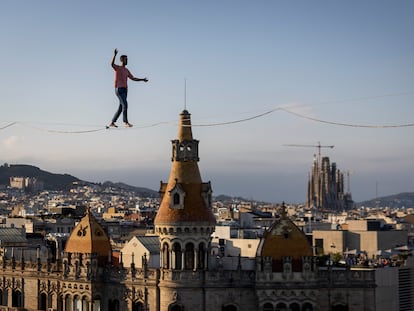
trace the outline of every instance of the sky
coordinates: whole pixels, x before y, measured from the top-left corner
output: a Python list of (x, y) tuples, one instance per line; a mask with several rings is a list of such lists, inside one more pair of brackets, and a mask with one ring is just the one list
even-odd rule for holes
[[(414, 2), (409, 0), (327, 1), (234, 1), (107, 1), (3, 0), (0, 5), (0, 108), (0, 163), (30, 164), (55, 173), (67, 173), (91, 182), (117, 181), (158, 190), (160, 181), (167, 181), (171, 164), (171, 140), (177, 138), (177, 123), (180, 112), (186, 109), (191, 113), (194, 139), (199, 140), (200, 170), (204, 182), (211, 181), (214, 195), (224, 194), (271, 202), (305, 202), (307, 179), (318, 144), (335, 148), (321, 148), (321, 156), (328, 156), (350, 179), (350, 191), (357, 202), (391, 194), (414, 191), (414, 104)], [(128, 97), (130, 129), (105, 130), (118, 106), (113, 86), (114, 76), (110, 63), (115, 48), (129, 57), (128, 68), (137, 77), (150, 79), (148, 83), (130, 81)], [(307, 147), (289, 147), (293, 144)]]

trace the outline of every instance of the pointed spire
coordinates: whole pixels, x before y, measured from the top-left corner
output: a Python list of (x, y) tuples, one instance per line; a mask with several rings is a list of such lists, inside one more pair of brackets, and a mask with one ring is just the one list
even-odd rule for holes
[(211, 196), (211, 188), (209, 183), (203, 183), (198, 166), (198, 141), (193, 139), (190, 114), (186, 109), (180, 115), (180, 121), (178, 131), (178, 139), (172, 141), (172, 164), (168, 183), (161, 183), (161, 202), (159, 210), (155, 219), (155, 224), (167, 224), (191, 221), (199, 221), (210, 224), (215, 223), (215, 219), (210, 208), (208, 197)]
[(180, 115), (180, 120), (178, 132), (178, 140), (180, 141), (191, 140), (193, 139), (192, 135), (191, 122), (191, 114), (186, 110), (184, 110)]

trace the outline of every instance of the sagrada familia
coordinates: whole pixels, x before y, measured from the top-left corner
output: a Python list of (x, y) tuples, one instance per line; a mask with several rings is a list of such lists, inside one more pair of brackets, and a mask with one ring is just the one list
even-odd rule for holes
[[(160, 206), (154, 222), (154, 228), (159, 240), (160, 263), (158, 267), (150, 267), (147, 256), (133, 259), (130, 265), (124, 267), (121, 256), (119, 264), (113, 264), (111, 243), (105, 231), (90, 209), (75, 227), (66, 243), (61, 255), (50, 256), (53, 260), (42, 261), (39, 254), (36, 259), (26, 259), (23, 251), (19, 257), (3, 253), (0, 257), (0, 310), (95, 311), (198, 311), (239, 311), (252, 310), (269, 311), (282, 310), (303, 311), (332, 310), (375, 311), (375, 275), (373, 270), (332, 269), (316, 266), (311, 246), (305, 235), (287, 216), (283, 209), (281, 216), (266, 232), (260, 242), (254, 257), (248, 258), (238, 257), (233, 265), (224, 264), (219, 257), (211, 252), (211, 242), (216, 223), (212, 210), (212, 188), (210, 182), (203, 182), (198, 168), (199, 156), (198, 141), (193, 138), (190, 113), (185, 110), (180, 115), (178, 138), (172, 141), (172, 163), (168, 182), (160, 184)], [(135, 267), (139, 259), (141, 265)]]

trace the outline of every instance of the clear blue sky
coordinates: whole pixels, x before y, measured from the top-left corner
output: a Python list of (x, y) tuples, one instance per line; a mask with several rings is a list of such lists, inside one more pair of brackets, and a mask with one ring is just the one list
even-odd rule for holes
[[(158, 190), (160, 180), (168, 180), (171, 161), (171, 139), (176, 139), (178, 114), (184, 109), (184, 79), (187, 83), (186, 103), (194, 125), (224, 122), (248, 118), (279, 107), (286, 107), (304, 116), (340, 123), (374, 125), (414, 124), (414, 1), (122, 1), (4, 1), (0, 3), (0, 84), (1, 104), (0, 127), (19, 122), (0, 131), (0, 162), (31, 164), (56, 173), (68, 173), (89, 181), (121, 181)], [(316, 122), (277, 110), (260, 118), (229, 125), (192, 128), (194, 138), (200, 140), (200, 169), (204, 181), (211, 181), (214, 192), (276, 202), (305, 202), (307, 176), (317, 148), (287, 147), (283, 144), (336, 145), (334, 149), (322, 149), (322, 154), (328, 156), (343, 171), (351, 171), (351, 190), (356, 202), (384, 195), (414, 190), (414, 127), (379, 129), (340, 126)], [(99, 129), (108, 124), (118, 104), (113, 89), (113, 72), (110, 63), (114, 48), (129, 56), (129, 68), (135, 76), (150, 78), (150, 83), (129, 82), (129, 114), (133, 129), (107, 130), (77, 134), (72, 132)]]

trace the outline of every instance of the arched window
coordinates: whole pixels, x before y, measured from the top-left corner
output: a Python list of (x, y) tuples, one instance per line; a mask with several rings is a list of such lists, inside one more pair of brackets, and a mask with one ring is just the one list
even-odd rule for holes
[(163, 260), (162, 267), (168, 269), (170, 268), (169, 263), (170, 256), (168, 244), (166, 242), (163, 246)]
[(39, 306), (39, 310), (46, 310), (47, 306), (47, 295), (45, 293), (41, 293), (40, 295)]
[(182, 268), (182, 254), (181, 247), (179, 243), (175, 243), (173, 247), (173, 251), (175, 256), (174, 265), (173, 269), (181, 270)]
[(47, 299), (48, 303), (47, 301), (48, 306), (52, 306), (54, 299), (55, 301), (54, 295), (53, 293), (49, 293), (51, 294), (47, 295)]
[(174, 188), (169, 191), (170, 195), (170, 208), (175, 209), (183, 209), (184, 207), (185, 192), (183, 190), (177, 182), (177, 179)]
[(273, 311), (274, 309), (272, 304), (271, 303), (267, 303), (263, 305), (263, 311)]
[(190, 270), (194, 269), (194, 247), (193, 243), (187, 243), (185, 249), (185, 268), (186, 270)]
[(8, 290), (9, 289), (5, 288), (2, 293), (2, 305), (7, 306), (8, 304)]
[(82, 301), (80, 297), (79, 296), (75, 296), (74, 301), (74, 310), (82, 310)]
[(20, 291), (21, 290), (13, 290), (12, 293), (12, 307), (21, 307), (22, 305), (22, 295)]
[(83, 296), (82, 299), (82, 309), (80, 310), (85, 311), (89, 311), (89, 304), (88, 300), (86, 296)]
[(173, 198), (173, 205), (179, 205), (180, 203), (180, 195), (178, 193), (174, 193)]
[(57, 310), (59, 311), (63, 310), (63, 298), (60, 294), (57, 299)]
[(72, 297), (69, 295), (67, 295), (65, 299), (65, 310), (72, 310), (73, 308)]
[(144, 310), (144, 306), (142, 302), (133, 302), (132, 307), (132, 311), (142, 311)]

